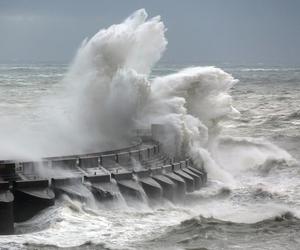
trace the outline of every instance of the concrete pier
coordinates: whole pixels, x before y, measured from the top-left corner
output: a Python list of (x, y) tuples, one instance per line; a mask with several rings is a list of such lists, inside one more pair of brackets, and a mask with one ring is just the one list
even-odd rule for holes
[(160, 200), (162, 197), (162, 188), (160, 184), (152, 178), (150, 176), (150, 170), (148, 169), (142, 169), (144, 170), (140, 170), (134, 171), (134, 173), (138, 178), (138, 182), (140, 183), (144, 190), (147, 195), (148, 198), (154, 200)]
[(145, 147), (145, 149), (141, 149), (140, 152), (140, 161), (146, 161), (148, 158), (148, 151)]
[(4, 162), (0, 162), (0, 176), (2, 180), (8, 181), (12, 181), (17, 179), (16, 176), (16, 164), (14, 162), (10, 161), (2, 161)]
[(193, 177), (192, 177), (188, 174), (181, 170), (180, 163), (174, 163), (172, 166), (174, 173), (181, 177), (185, 182), (186, 184), (186, 189), (189, 194), (195, 190), (195, 186)]
[[(21, 222), (29, 219), (45, 208), (54, 204), (54, 200), (64, 195), (92, 206), (97, 205), (95, 199), (101, 202), (109, 201), (103, 205), (113, 204), (109, 202), (122, 194), (129, 205), (137, 205), (132, 200), (136, 199), (141, 201), (152, 202), (160, 201), (163, 197), (175, 203), (184, 200), (184, 195), (188, 192), (192, 192), (202, 187), (207, 182), (207, 175), (203, 167), (194, 165), (192, 160), (188, 158), (180, 162), (175, 159), (184, 159), (174, 147), (174, 155), (164, 151), (164, 145), (155, 140), (153, 136), (143, 136), (138, 142), (127, 148), (102, 152), (77, 155), (44, 158), (37, 161), (0, 161), (0, 178), (5, 181), (0, 182), (0, 234), (9, 234), (14, 232), (13, 222)], [(42, 179), (45, 173), (41, 173), (45, 169), (54, 174), (47, 180)], [(161, 132), (158, 126), (156, 132)], [(159, 137), (160, 133), (155, 134)]]
[(82, 177), (67, 177), (65, 178), (53, 178), (51, 181), (51, 185), (54, 191), (56, 196), (59, 197), (64, 194), (70, 197), (70, 198), (85, 202), (86, 202), (89, 196), (90, 196), (90, 192), (87, 187), (83, 185), (82, 181)]
[(117, 154), (107, 154), (105, 155), (101, 155), (100, 158), (100, 165), (106, 168), (110, 168), (115, 166), (117, 162)]
[(12, 234), (14, 231), (14, 218), (13, 207), (14, 197), (12, 193), (10, 192), (9, 187), (9, 183), (7, 182), (0, 181), (0, 235), (5, 235)]
[(97, 156), (92, 156), (94, 157), (88, 156), (83, 156), (78, 159), (78, 163), (79, 167), (84, 168), (90, 168), (99, 167), (100, 163), (100, 158)]
[(133, 178), (133, 173), (128, 171), (124, 171), (117, 173), (115, 172), (111, 174), (112, 178), (114, 178), (116, 181), (120, 190), (120, 191), (123, 195), (124, 196), (128, 196), (139, 200), (143, 200), (142, 193), (143, 191), (141, 187)]
[(194, 167), (189, 166), (188, 169), (201, 177), (201, 186), (203, 186), (207, 181), (207, 176), (206, 172), (205, 172), (201, 170), (197, 169)]
[(163, 197), (171, 201), (175, 201), (176, 189), (177, 186), (176, 185), (172, 180), (163, 175), (162, 167), (153, 167), (155, 168), (151, 168), (151, 175), (154, 180), (158, 183), (159, 183), (162, 188), (163, 193)]
[(123, 153), (118, 153), (117, 156), (117, 163), (122, 166), (128, 166), (130, 164), (131, 160), (130, 153), (128, 152), (121, 152)]
[(86, 186), (90, 187), (90, 189), (96, 199), (101, 201), (110, 200), (116, 197), (117, 193), (119, 192), (118, 189), (117, 185), (115, 183), (111, 182), (111, 175), (109, 174), (102, 174), (100, 175), (94, 175), (84, 176), (84, 182), (91, 184)]
[(185, 180), (178, 175), (173, 172), (172, 165), (167, 165), (163, 167), (163, 171), (164, 175), (176, 184), (176, 190), (175, 195), (176, 193), (176, 198), (180, 199), (184, 199), (183, 198), (187, 190), (185, 189), (187, 189)]
[(15, 199), (14, 204), (14, 216), (15, 222), (21, 222), (25, 221), (29, 219), (42, 210), (50, 206), (54, 205), (55, 201), (55, 196), (53, 191), (49, 187), (49, 180), (23, 180), (21, 181), (15, 181), (13, 185), (13, 191)]
[(199, 190), (201, 188), (202, 184), (202, 182), (201, 175), (195, 173), (189, 169), (187, 168), (186, 163), (185, 161), (181, 161), (180, 163), (180, 167), (182, 170), (182, 171), (186, 173), (194, 179), (194, 186), (195, 190)]
[(181, 170), (190, 176), (194, 179), (194, 190), (200, 190), (200, 189), (202, 185), (202, 181), (201, 176), (198, 175), (187, 168), (184, 168)]
[(77, 164), (78, 159), (77, 158), (69, 157), (71, 158), (55, 159), (51, 161), (52, 165), (52, 167), (69, 168), (73, 168), (78, 165)]

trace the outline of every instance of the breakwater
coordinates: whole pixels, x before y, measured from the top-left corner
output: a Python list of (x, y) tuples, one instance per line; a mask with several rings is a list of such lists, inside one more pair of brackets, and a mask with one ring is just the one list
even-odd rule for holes
[(152, 138), (156, 136), (140, 136), (131, 147), (121, 149), (89, 154), (45, 158), (39, 161), (0, 161), (0, 168), (0, 234), (14, 234), (14, 223), (26, 221), (44, 209), (55, 204), (55, 200), (62, 195), (66, 195), (73, 199), (87, 203), (91, 198), (103, 202), (115, 199), (121, 194), (126, 200), (134, 199), (142, 200), (146, 197), (149, 202), (158, 202), (162, 199), (167, 199), (173, 202), (179, 202), (183, 199), (185, 194), (199, 189), (207, 182), (207, 176), (203, 166), (195, 166), (189, 157), (169, 157), (162, 149), (162, 144)]

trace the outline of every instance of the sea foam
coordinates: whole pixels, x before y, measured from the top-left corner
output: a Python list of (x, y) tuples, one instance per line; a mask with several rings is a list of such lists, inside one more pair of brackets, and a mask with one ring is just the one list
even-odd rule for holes
[[(165, 27), (159, 16), (149, 19), (145, 10), (141, 8), (120, 24), (113, 25), (96, 33), (92, 38), (84, 40), (75, 57), (62, 83), (63, 89), (59, 95), (48, 98), (43, 104), (47, 107), (41, 114), (41, 120), (45, 121), (39, 128), (31, 126), (18, 128), (18, 122), (12, 122), (1, 130), (1, 138), (6, 144), (0, 148), (1, 157), (35, 158), (44, 156), (69, 154), (100, 151), (127, 145), (138, 128), (149, 129), (152, 124), (162, 124), (168, 132), (164, 142), (164, 149), (170, 156), (190, 156), (198, 166), (203, 164), (211, 178), (230, 183), (234, 181), (218, 152), (220, 142), (219, 137), (222, 130), (220, 122), (240, 114), (232, 105), (232, 98), (229, 92), (237, 81), (233, 76), (216, 67), (190, 67), (171, 74), (152, 78), (151, 72), (154, 66), (162, 56), (167, 46), (167, 41), (165, 35)], [(18, 131), (16, 135), (12, 137), (6, 136), (14, 132)], [(260, 152), (260, 146), (255, 149)]]

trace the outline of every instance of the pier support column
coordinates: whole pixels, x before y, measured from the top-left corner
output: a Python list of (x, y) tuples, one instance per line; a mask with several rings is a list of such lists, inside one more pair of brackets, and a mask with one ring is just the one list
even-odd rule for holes
[(15, 222), (22, 222), (27, 220), (31, 218), (44, 209), (55, 204), (55, 196), (53, 191), (49, 187), (49, 181), (45, 179), (42, 180), (31, 180), (15, 181), (13, 190), (15, 198), (14, 207)]
[(5, 235), (14, 233), (14, 221), (13, 204), (14, 198), (13, 194), (9, 191), (9, 183), (7, 182), (0, 182), (0, 235)]

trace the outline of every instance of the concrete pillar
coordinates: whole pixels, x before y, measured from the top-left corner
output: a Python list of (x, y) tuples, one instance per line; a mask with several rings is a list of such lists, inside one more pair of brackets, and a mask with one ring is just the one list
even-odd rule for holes
[(130, 158), (130, 153), (128, 152), (121, 152), (123, 153), (118, 153), (118, 164), (122, 166), (127, 166), (131, 163)]
[(115, 183), (111, 182), (111, 175), (109, 174), (102, 174), (100, 175), (94, 175), (84, 176), (84, 184), (85, 182), (88, 188), (89, 188), (96, 199), (102, 201), (114, 199), (118, 192), (118, 190), (117, 186)]
[(158, 183), (159, 183), (162, 188), (162, 193), (163, 197), (171, 201), (175, 201), (176, 184), (170, 179), (163, 175), (162, 168), (160, 167), (153, 167), (155, 168), (151, 168), (151, 175), (154, 180)]
[(150, 176), (150, 170), (148, 169), (142, 169), (144, 170), (140, 170), (134, 171), (134, 173), (138, 178), (138, 182), (140, 183), (149, 199), (154, 200), (158, 200), (162, 198), (162, 188), (160, 184), (152, 178)]
[(201, 175), (199, 175), (193, 172), (187, 168), (183, 167), (185, 168), (181, 168), (183, 169), (181, 170), (190, 176), (194, 179), (194, 186), (195, 190), (199, 190), (201, 187), (202, 186), (202, 182)]
[(185, 181), (187, 189), (187, 193), (188, 191), (189, 193), (194, 191), (195, 190), (195, 186), (193, 177), (192, 177), (188, 174), (182, 171), (180, 167), (180, 163), (174, 163), (172, 166), (174, 173), (181, 177)]
[(186, 194), (187, 189), (185, 180), (178, 175), (173, 172), (172, 170), (172, 166), (171, 165), (167, 165), (163, 167), (163, 175), (170, 179), (172, 181), (176, 184), (176, 198), (180, 200), (182, 200), (183, 199), (185, 194)]
[(116, 154), (108, 154), (104, 155), (101, 155), (101, 160), (102, 158), (101, 165), (106, 168), (113, 167), (116, 165)]
[(122, 195), (131, 197), (132, 198), (140, 200), (143, 200), (142, 193), (143, 192), (142, 188), (133, 178), (133, 173), (128, 171), (125, 171), (117, 173), (112, 173), (111, 175), (116, 181)]
[(79, 167), (84, 168), (92, 168), (99, 167), (100, 161), (99, 163), (99, 158), (98, 156), (94, 156), (90, 157), (86, 156), (88, 157), (80, 157), (79, 160)]
[(14, 219), (13, 206), (14, 198), (13, 194), (9, 191), (9, 183), (7, 182), (0, 182), (0, 235), (5, 235), (12, 234), (14, 231)]
[(90, 191), (84, 184), (83, 186), (82, 177), (67, 177), (65, 178), (54, 178), (51, 180), (52, 186), (56, 195), (56, 196), (60, 196), (64, 194), (70, 197), (70, 198), (84, 202), (88, 201), (90, 197)]
[(55, 201), (55, 196), (53, 191), (49, 187), (49, 180), (23, 180), (21, 181), (15, 181), (13, 187), (13, 191), (15, 199), (14, 206), (14, 212), (15, 222), (22, 222), (28, 220), (42, 210), (50, 206), (54, 205)]

